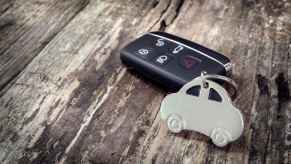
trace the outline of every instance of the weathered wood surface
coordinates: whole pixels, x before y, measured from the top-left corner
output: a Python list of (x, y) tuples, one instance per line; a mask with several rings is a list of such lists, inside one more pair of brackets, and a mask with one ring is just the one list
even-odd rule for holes
[[(0, 27), (0, 94), (0, 163), (91, 163), (216, 163), (287, 163), (291, 163), (291, 110), (289, 90), (291, 75), (291, 0), (274, 1), (270, 0), (258, 1), (245, 0), (241, 1), (224, 0), (218, 1), (209, 0), (203, 1), (177, 0), (103, 1), (93, 0), (89, 1), (75, 0), (71, 1), (27, 0), (1, 1), (0, 16), (3, 23)], [(244, 134), (240, 140), (224, 148), (216, 148), (205, 136), (192, 132), (186, 132), (176, 135), (169, 132), (159, 117), (159, 105), (166, 93), (137, 75), (129, 73), (119, 60), (119, 50), (127, 43), (146, 31), (153, 30), (166, 31), (197, 42), (223, 53), (232, 59), (235, 66), (233, 77), (239, 85), (239, 96), (235, 103), (242, 111), (246, 122)]]
[(2, 0), (0, 4), (0, 33), (1, 31), (0, 40), (0, 90), (4, 87), (19, 74), (26, 66), (48, 43), (72, 18), (88, 3), (88, 0), (73, 0), (69, 1), (63, 0), (39, 1), (40, 0), (12, 0), (14, 1), (6, 0), (8, 1)]

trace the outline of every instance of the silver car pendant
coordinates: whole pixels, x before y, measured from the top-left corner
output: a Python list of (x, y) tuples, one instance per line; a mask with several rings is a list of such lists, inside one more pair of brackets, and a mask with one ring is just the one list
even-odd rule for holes
[[(222, 147), (233, 141), (237, 140), (242, 134), (244, 126), (243, 118), (241, 112), (232, 103), (232, 101), (226, 90), (221, 85), (209, 79), (215, 79), (224, 81), (230, 83), (236, 89), (235, 83), (230, 79), (226, 77), (218, 75), (205, 75), (203, 72), (200, 77), (196, 78), (183, 86), (178, 92), (167, 95), (161, 103), (160, 112), (162, 120), (166, 121), (169, 130), (175, 133), (178, 133), (183, 130), (192, 130), (203, 134), (211, 138), (212, 142), (217, 146)], [(199, 94), (195, 96), (188, 94), (187, 91), (192, 88), (199, 88)], [(214, 100), (210, 99), (210, 92), (215, 92), (219, 100)]]

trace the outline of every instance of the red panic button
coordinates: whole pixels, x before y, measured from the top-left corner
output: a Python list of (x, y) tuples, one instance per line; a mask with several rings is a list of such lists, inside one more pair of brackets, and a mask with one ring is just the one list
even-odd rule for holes
[(193, 56), (189, 55), (184, 55), (186, 56), (182, 56), (181, 59), (181, 64), (184, 68), (188, 69), (192, 69), (192, 68), (202, 62), (201, 61), (201, 60)]

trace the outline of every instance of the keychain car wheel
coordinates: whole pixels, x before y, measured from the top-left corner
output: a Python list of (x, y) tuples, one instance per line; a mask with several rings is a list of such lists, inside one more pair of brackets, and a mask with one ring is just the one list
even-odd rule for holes
[(182, 116), (180, 116), (176, 114), (170, 114), (167, 120), (167, 123), (168, 129), (174, 133), (178, 133), (182, 131), (184, 127), (183, 126), (183, 121), (181, 117)]
[(226, 145), (227, 145), (230, 140), (229, 134), (227, 133), (228, 132), (220, 128), (215, 128), (212, 132), (210, 136), (211, 139), (214, 144), (220, 147), (222, 147)]

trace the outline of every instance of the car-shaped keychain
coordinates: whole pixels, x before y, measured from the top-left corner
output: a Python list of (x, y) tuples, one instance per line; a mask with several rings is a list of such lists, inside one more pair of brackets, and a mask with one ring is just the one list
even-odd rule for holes
[[(167, 95), (161, 103), (160, 112), (162, 120), (166, 121), (169, 130), (175, 133), (179, 133), (183, 130), (192, 130), (203, 134), (210, 137), (213, 143), (218, 146), (222, 147), (233, 141), (237, 140), (242, 134), (244, 126), (243, 118), (241, 112), (237, 108), (233, 106), (232, 102), (226, 90), (219, 84), (209, 79), (211, 78), (231, 82), (226, 77), (215, 75), (206, 75), (202, 73), (201, 76), (196, 78), (183, 86), (178, 92)], [(197, 88), (199, 93), (195, 96), (188, 93), (191, 88)], [(215, 94), (214, 99), (210, 98)]]

